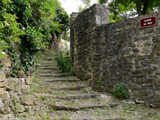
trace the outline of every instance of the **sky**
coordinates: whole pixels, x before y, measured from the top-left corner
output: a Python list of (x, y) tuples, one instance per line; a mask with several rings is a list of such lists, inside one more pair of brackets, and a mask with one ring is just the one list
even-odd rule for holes
[[(67, 12), (69, 15), (73, 12), (78, 12), (79, 5), (83, 5), (81, 1), (79, 0), (58, 0), (61, 2), (62, 6)], [(91, 0), (92, 5), (93, 4), (97, 2), (97, 0)]]

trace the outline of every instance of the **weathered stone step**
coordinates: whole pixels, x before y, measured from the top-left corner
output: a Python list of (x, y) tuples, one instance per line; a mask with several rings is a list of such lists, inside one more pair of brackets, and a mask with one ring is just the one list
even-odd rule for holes
[(55, 55), (53, 54), (49, 54), (51, 53), (47, 54), (46, 53), (42, 55), (39, 57), (44, 58), (54, 58)]
[(84, 99), (67, 99), (69, 100), (64, 99), (59, 101), (57, 100), (54, 105), (50, 105), (53, 107), (58, 110), (79, 110), (87, 108), (103, 107), (107, 107), (105, 106), (112, 108), (117, 106), (121, 103), (114, 102), (116, 103), (111, 102), (112, 100), (112, 98), (109, 94), (109, 96), (102, 94), (97, 94), (97, 97)]
[(40, 64), (42, 65), (37, 65), (37, 67), (57, 67), (57, 65), (55, 64)]
[(72, 86), (64, 87), (60, 87), (56, 88), (58, 87), (54, 87), (51, 89), (58, 90), (77, 90), (84, 89), (86, 87), (84, 86), (80, 85), (82, 86)]
[(56, 66), (56, 62), (52, 61), (41, 61), (40, 64), (42, 65), (49, 64), (50, 66), (50, 64), (54, 65), (55, 64)]
[(67, 79), (63, 78), (60, 78), (56, 79), (46, 79), (45, 82), (79, 82), (81, 80), (77, 79)]
[[(42, 74), (37, 74), (38, 77), (43, 77), (44, 78), (44, 77), (47, 77), (48, 78), (48, 80), (50, 79), (51, 80), (53, 79), (53, 77), (63, 77), (63, 74), (43, 74), (43, 73)], [(49, 78), (49, 77), (51, 77)], [(53, 71), (52, 71), (53, 72)]]
[[(70, 95), (62, 96), (58, 96), (50, 94), (42, 94), (42, 92), (40, 96), (49, 97), (49, 98), (58, 99), (69, 100), (82, 99), (86, 99), (95, 98), (99, 95), (97, 94), (92, 94), (86, 93), (88, 94), (84, 94), (78, 95), (80, 94), (76, 95)], [(38, 94), (37, 93), (37, 95), (38, 95)]]
[(49, 70), (58, 70), (58, 67), (38, 67), (38, 69)]
[(61, 110), (74, 111), (82, 110), (88, 108), (88, 109), (91, 108), (98, 108), (96, 107), (100, 108), (105, 107), (110, 107), (110, 105), (104, 104), (100, 104), (90, 105), (86, 105), (77, 107), (77, 106), (63, 105), (58, 105), (54, 104), (56, 105), (50, 105), (49, 104), (50, 108), (57, 110)]
[[(54, 74), (51, 72), (54, 72), (52, 71), (54, 70), (50, 71), (51, 74), (50, 75), (49, 72), (46, 72), (45, 71), (45, 69), (43, 72), (39, 72), (38, 71), (37, 76), (42, 77), (47, 77), (49, 79), (50, 76), (50, 79), (54, 79), (51, 77), (73, 77), (73, 75), (68, 74), (54, 73)], [(46, 73), (48, 74), (44, 74)]]
[(60, 77), (62, 75), (60, 74), (37, 74), (38, 77)]
[(55, 61), (57, 59), (53, 58), (40, 58), (43, 60), (51, 61)]
[(53, 73), (53, 70), (37, 70), (36, 73), (38, 74), (42, 73), (41, 74), (49, 73)]
[(47, 57), (50, 56), (48, 57), (53, 56), (54, 58), (55, 54), (54, 53), (50, 53), (46, 52), (47, 53), (44, 53), (40, 56), (45, 57)]
[[(47, 84), (51, 85), (50, 88), (50, 89), (53, 93), (54, 95), (54, 91), (57, 92), (59, 91), (57, 90), (51, 89), (54, 88), (61, 88), (70, 87), (74, 86), (72, 87), (79, 86), (87, 86), (83, 83), (81, 82), (83, 81), (75, 82), (68, 82), (62, 81), (60, 82), (53, 82), (53, 84), (49, 82), (46, 82), (46, 86)], [(86, 90), (87, 91), (92, 90), (89, 86), (88, 88), (80, 89), (83, 90), (84, 90), (84, 92), (81, 93), (84, 93), (85, 91)], [(66, 92), (72, 92), (73, 91), (74, 93), (74, 90), (68, 91), (66, 89)], [(80, 93), (80, 90), (76, 90), (75, 91)], [(57, 78), (56, 76), (55, 79)], [(63, 91), (62, 89), (61, 91)]]
[(71, 100), (74, 99), (85, 99), (94, 98), (98, 96), (98, 94), (83, 94), (81, 95), (68, 95), (63, 97), (59, 97), (59, 99)]

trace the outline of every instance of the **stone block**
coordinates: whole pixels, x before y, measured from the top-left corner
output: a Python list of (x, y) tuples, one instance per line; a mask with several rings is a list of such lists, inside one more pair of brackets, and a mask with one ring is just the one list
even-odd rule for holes
[(156, 90), (155, 93), (156, 97), (157, 95), (160, 96), (160, 90)]
[(32, 105), (33, 103), (34, 97), (30, 95), (23, 95), (22, 97), (21, 95), (21, 100), (22, 104), (27, 105)]
[(0, 82), (0, 88), (4, 88), (8, 86), (8, 83), (6, 82)]
[(3, 101), (10, 101), (10, 95), (6, 90), (5, 92), (1, 97)]
[(24, 110), (24, 106), (18, 103), (17, 104), (16, 108), (17, 106), (17, 112), (20, 113), (24, 112), (25, 108)]
[(4, 115), (3, 119), (6, 120), (15, 120), (14, 114), (13, 116), (11, 113), (9, 114)]
[(28, 85), (22, 85), (22, 93), (27, 94), (28, 94), (30, 90), (30, 86)]
[(2, 69), (4, 72), (7, 78), (8, 77), (10, 76), (10, 68), (4, 67)]
[(2, 103), (2, 99), (0, 99), (0, 108), (3, 108), (4, 106), (3, 101)]
[(20, 79), (14, 78), (9, 78), (8, 80), (7, 78), (8, 84), (7, 90), (12, 91), (16, 91), (17, 92), (21, 91), (21, 88), (22, 84)]
[(0, 82), (7, 80), (6, 79), (5, 73), (4, 72), (0, 70)]
[(9, 92), (10, 94), (11, 99), (18, 101), (20, 101), (20, 97), (17, 95), (18, 94), (12, 91)]
[(32, 77), (31, 76), (27, 76), (26, 79), (26, 84), (28, 85), (32, 84)]
[(0, 88), (0, 98), (2, 98), (2, 97), (5, 93), (6, 92), (4, 88)]
[(25, 78), (20, 78), (22, 84), (27, 84), (25, 82)]
[(6, 58), (8, 59), (3, 59), (1, 62), (1, 64), (5, 65), (7, 67), (11, 67), (11, 62), (10, 58)]
[(9, 102), (5, 102), (4, 105), (4, 107), (0, 108), (0, 113), (3, 114), (7, 114), (11, 113), (11, 108), (9, 106)]

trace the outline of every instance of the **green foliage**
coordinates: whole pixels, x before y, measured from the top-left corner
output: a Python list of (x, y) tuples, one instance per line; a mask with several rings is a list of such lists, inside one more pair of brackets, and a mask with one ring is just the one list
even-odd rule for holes
[(35, 69), (36, 61), (35, 56), (33, 55), (29, 52), (26, 51), (28, 50), (24, 51), (23, 51), (21, 55), (21, 64), (24, 68), (25, 71), (28, 71), (33, 69), (34, 67)]
[(31, 22), (32, 14), (31, 16), (32, 11), (29, 3), (28, 0), (12, 0), (11, 4), (10, 2), (10, 7), (7, 7), (7, 12), (15, 15), (18, 17), (17, 22), (21, 23), (22, 25), (26, 27), (26, 26), (30, 25), (30, 20)]
[(16, 43), (17, 42), (21, 41), (20, 40), (19, 36), (25, 33), (24, 32), (24, 31), (20, 29), (20, 25), (17, 21), (17, 17), (15, 15), (8, 13), (7, 14), (6, 8), (10, 7), (10, 5), (8, 5), (12, 2), (9, 0), (2, 0), (0, 3), (0, 59), (4, 58), (4, 54), (3, 56), (2, 51), (6, 50), (8, 47)]
[(153, 12), (157, 10), (159, 10), (160, 2), (159, 0), (113, 0), (109, 5), (110, 7), (110, 11), (112, 15), (111, 15), (110, 19), (111, 19), (110, 21), (112, 22), (126, 19), (134, 17), (138, 15), (148, 14)]
[(91, 6), (91, 1), (89, 0), (82, 0), (82, 1), (84, 5), (84, 7), (83, 7), (80, 5), (78, 9), (79, 12), (82, 12)]
[(125, 84), (118, 84), (114, 86), (114, 89), (113, 94), (116, 98), (121, 99), (126, 99), (130, 96), (129, 95), (127, 88)]
[(13, 100), (12, 99), (13, 108), (13, 112), (17, 117), (18, 111), (18, 105), (17, 101)]
[(153, 115), (153, 118), (158, 119), (156, 120), (160, 119), (160, 115)]
[(37, 52), (43, 49), (52, 42), (52, 35), (55, 33), (61, 34), (61, 32), (67, 30), (69, 25), (69, 17), (62, 7), (58, 0), (5, 0), (1, 0), (0, 3), (0, 59), (5, 56), (3, 55), (2, 51), (8, 52), (8, 53), (11, 57), (12, 62), (12, 66), (11, 69), (13, 70), (12, 75), (15, 77), (19, 70), (22, 70), (27, 71), (32, 69), (35, 64), (35, 56)]
[(101, 85), (102, 81), (100, 80), (99, 79), (96, 83), (97, 88), (100, 89), (101, 87)]
[(57, 64), (59, 68), (60, 71), (64, 73), (69, 73), (67, 74), (74, 75), (75, 73), (75, 72), (72, 66), (72, 64), (70, 60), (69, 51), (63, 51), (57, 48), (56, 51), (56, 56)]
[(98, 0), (99, 5), (100, 4), (104, 4), (108, 2), (108, 0)]
[[(134, 12), (132, 13), (131, 11), (136, 7), (135, 3), (129, 0), (115, 0), (109, 4), (110, 8), (111, 8), (110, 11), (110, 17), (109, 15), (110, 19), (110, 22), (114, 22), (122, 20), (127, 19), (131, 16), (135, 16), (136, 13)], [(127, 12), (130, 11), (129, 13)]]
[(55, 2), (56, 4), (56, 14), (55, 19), (58, 23), (59, 21), (59, 24), (61, 24), (60, 30), (63, 31), (67, 31), (69, 27), (69, 21), (70, 23), (69, 18), (69, 16), (65, 10), (61, 7), (60, 3), (56, 0)]
[(53, 113), (56, 111), (53, 109), (51, 109), (50, 112)]
[(22, 41), (21, 45), (22, 45), (21, 49), (26, 48), (30, 51), (37, 51), (44, 48), (43, 38), (43, 34), (39, 31), (41, 30), (38, 30), (33, 27), (31, 28), (29, 25), (25, 30), (26, 34), (21, 36), (22, 37)]
[(46, 96), (42, 96), (39, 98), (43, 101), (47, 100), (48, 98)]

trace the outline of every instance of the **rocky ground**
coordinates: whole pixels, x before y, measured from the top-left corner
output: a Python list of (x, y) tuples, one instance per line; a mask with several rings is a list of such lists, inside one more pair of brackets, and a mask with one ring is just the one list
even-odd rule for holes
[(127, 100), (120, 101), (115, 98), (110, 94), (104, 93), (98, 93), (94, 91), (89, 87), (85, 81), (81, 81), (74, 76), (65, 76), (61, 73), (59, 73), (54, 56), (51, 52), (47, 51), (42, 55), (40, 56), (39, 60), (39, 64), (38, 68), (33, 75), (33, 83), (31, 87), (31, 91), (30, 94), (35, 96), (34, 104), (33, 108), (30, 112), (30, 118), (21, 117), (20, 119), (39, 120), (107, 120), (111, 119), (116, 120), (160, 120), (160, 109), (153, 108), (140, 104), (135, 104), (134, 102)]

